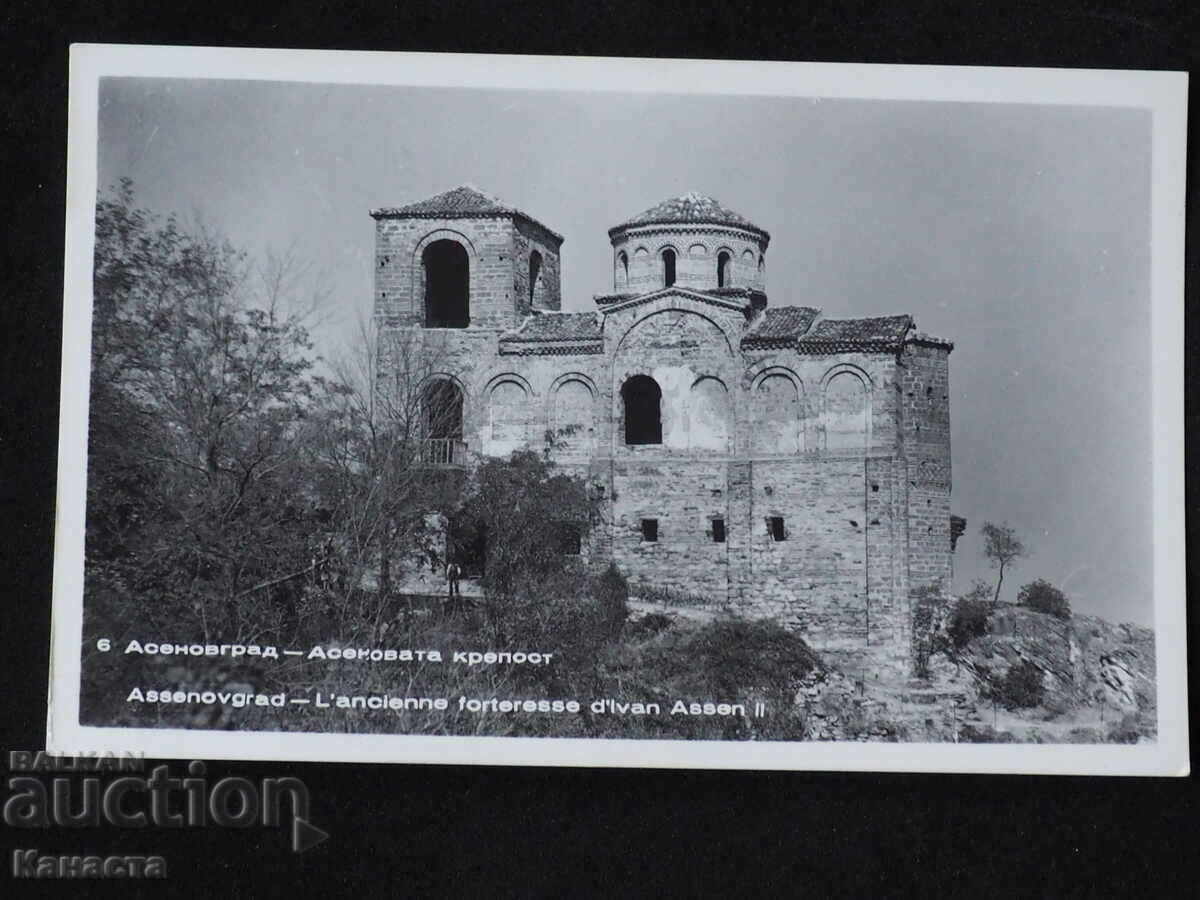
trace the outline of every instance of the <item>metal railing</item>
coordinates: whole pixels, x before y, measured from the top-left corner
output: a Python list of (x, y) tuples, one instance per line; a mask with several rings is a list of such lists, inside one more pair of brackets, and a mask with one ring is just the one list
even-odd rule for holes
[(423, 464), (433, 466), (459, 466), (466, 464), (467, 454), (467, 448), (465, 442), (452, 438), (430, 438), (423, 441), (421, 449), (421, 460)]

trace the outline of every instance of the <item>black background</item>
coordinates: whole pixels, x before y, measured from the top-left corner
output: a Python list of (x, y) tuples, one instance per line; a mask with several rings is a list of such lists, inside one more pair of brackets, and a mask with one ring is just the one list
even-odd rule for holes
[[(17, 832), (0, 826), (0, 866), (7, 870), (9, 847), (36, 847), (46, 853), (160, 853), (169, 861), (168, 881), (112, 885), (125, 892), (207, 896), (326, 894), (553, 896), (676, 892), (689, 895), (777, 893), (786, 896), (1171, 896), (1195, 892), (1187, 865), (1194, 853), (1198, 806), (1194, 780), (928, 776), (238, 763), (209, 763), (209, 776), (299, 776), (314, 794), (313, 821), (333, 837), (304, 855), (294, 855), (283, 829)], [(0, 13), (4, 151), (0, 184), (7, 221), (0, 293), (4, 322), (0, 555), (4, 573), (0, 629), (0, 749), (35, 749), (44, 742), (60, 356), (69, 43), (92, 42), (935, 64), (1189, 70), (1197, 55), (1197, 16), (1188, 3), (1027, 2), (1018, 4), (840, 3), (809, 7), (777, 2), (759, 4), (563, 2), (542, 7), (488, 3), (373, 3), (369, 11), (334, 2), (254, 3), (177, 2), (72, 4), (11, 0)], [(54, 887), (15, 882), (0, 872), (0, 895)], [(1187, 275), (1195, 273), (1194, 241), (1188, 242)], [(1195, 188), (1194, 154), (1189, 154), (1189, 200)], [(1200, 423), (1189, 399), (1186, 432)], [(1194, 327), (1184, 337), (1194, 359)]]

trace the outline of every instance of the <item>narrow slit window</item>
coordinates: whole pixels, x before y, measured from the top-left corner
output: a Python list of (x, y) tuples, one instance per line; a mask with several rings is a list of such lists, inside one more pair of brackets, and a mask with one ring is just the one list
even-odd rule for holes
[(662, 254), (664, 278), (664, 286), (667, 287), (674, 285), (676, 278), (676, 252), (672, 249), (665, 249)]
[(643, 542), (657, 542), (658, 538), (658, 519), (641, 519), (641, 529)]
[(724, 543), (726, 540), (726, 535), (725, 520), (722, 518), (713, 518), (711, 521), (711, 531), (713, 543)]
[(772, 516), (768, 518), (768, 529), (771, 536), (774, 541), (779, 542), (786, 540), (786, 534), (784, 524), (784, 518), (780, 516)]

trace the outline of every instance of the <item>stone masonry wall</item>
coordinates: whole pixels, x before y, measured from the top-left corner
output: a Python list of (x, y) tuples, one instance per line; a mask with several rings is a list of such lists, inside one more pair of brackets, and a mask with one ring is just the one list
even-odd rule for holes
[[(389, 333), (409, 336), (429, 350), (429, 376), (450, 378), (464, 397), (463, 439), (473, 453), (502, 455), (522, 447), (545, 450), (547, 432), (557, 435), (552, 458), (586, 479), (600, 502), (600, 518), (583, 552), (594, 560), (613, 559), (634, 582), (726, 601), (746, 615), (770, 617), (798, 630), (819, 651), (845, 667), (908, 672), (912, 589), (947, 578), (950, 565), (948, 347), (935, 341), (909, 341), (898, 359), (894, 352), (801, 353), (792, 348), (744, 352), (739, 346), (748, 315), (735, 303), (670, 293), (608, 309), (603, 325), (603, 352), (500, 353), (499, 335), (519, 326), (528, 308), (528, 257), (535, 248), (544, 257), (533, 305), (556, 310), (560, 304), (558, 252), (542, 230), (504, 219), (430, 221), (380, 218), (377, 230), (376, 315)], [(443, 236), (462, 243), (470, 256), (471, 328), (424, 329), (421, 250)], [(657, 445), (626, 446), (621, 386), (636, 373), (653, 376), (662, 390), (663, 442)], [(658, 541), (643, 540), (642, 519), (658, 520)], [(775, 540), (768, 521), (775, 515), (784, 519), (784, 540)], [(725, 523), (725, 542), (714, 541), (712, 521)], [(384, 353), (381, 375), (398, 368)], [(716, 260), (706, 251), (703, 271)]]
[[(561, 310), (561, 284), (559, 244), (543, 229), (517, 218), (513, 234), (514, 278), (514, 295), (517, 300), (518, 316), (523, 317), (529, 314), (531, 306), (543, 310)], [(534, 251), (540, 253), (542, 260), (541, 270), (533, 289), (531, 304), (530, 297), (529, 279), (530, 273), (529, 260)]]
[(946, 586), (951, 564), (950, 525), (951, 471), (950, 446), (948, 348), (939, 344), (914, 342), (906, 346), (897, 383), (897, 396), (901, 406), (900, 417), (907, 468), (908, 492), (909, 591), (914, 591), (927, 585)]
[[(676, 252), (676, 285), (701, 290), (718, 288), (717, 267), (718, 254), (723, 250), (730, 253), (730, 265), (725, 286), (749, 287), (765, 291), (765, 265), (759, 265), (764, 258), (759, 236), (732, 228), (706, 227), (665, 227), (647, 226), (620, 233), (613, 238), (614, 290), (632, 293), (646, 293), (664, 287), (662, 253), (668, 247)], [(629, 266), (628, 281), (619, 262), (622, 251), (627, 255)]]
[(376, 220), (375, 301), (376, 315), (395, 325), (421, 326), (424, 322), (424, 272), (421, 254), (429, 244), (445, 238), (456, 242), (466, 250), (469, 262), (470, 325), (484, 329), (506, 330), (517, 327), (528, 307), (528, 267), (530, 250), (537, 248), (543, 257), (541, 306), (554, 310), (560, 301), (558, 251), (539, 228), (522, 228), (506, 217), (443, 220), (390, 218), (385, 216)]

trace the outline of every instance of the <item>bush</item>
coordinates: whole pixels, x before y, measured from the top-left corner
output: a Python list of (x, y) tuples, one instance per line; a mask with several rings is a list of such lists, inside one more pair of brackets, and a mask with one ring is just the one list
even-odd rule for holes
[(928, 663), (931, 655), (935, 648), (935, 636), (944, 602), (938, 585), (927, 585), (914, 590), (913, 596), (912, 652), (915, 663), (915, 673), (918, 678), (927, 678), (929, 674)]
[(1009, 732), (995, 729), (986, 725), (976, 725), (966, 724), (959, 730), (959, 738), (961, 742), (982, 744), (999, 743), (1015, 743), (1017, 738)]
[(636, 586), (636, 595), (641, 602), (658, 604), (670, 606), (687, 606), (700, 607), (713, 605), (713, 600), (707, 596), (681, 590), (676, 588), (666, 587), (642, 583)]
[(1012, 710), (1037, 706), (1042, 702), (1045, 692), (1041, 669), (1031, 662), (1023, 660), (1019, 663), (1012, 665), (995, 689), (997, 699), (1007, 709)]
[(991, 608), (989, 602), (965, 597), (954, 605), (947, 627), (947, 633), (955, 650), (961, 650), (975, 638), (987, 634), (989, 630), (989, 616)]
[(639, 637), (652, 636), (672, 627), (675, 621), (673, 617), (664, 613), (650, 612), (632, 621), (627, 634), (633, 637)]
[(1018, 604), (1040, 612), (1064, 619), (1070, 618), (1071, 614), (1070, 605), (1064, 593), (1045, 580), (1039, 579), (1022, 587), (1018, 595)]

